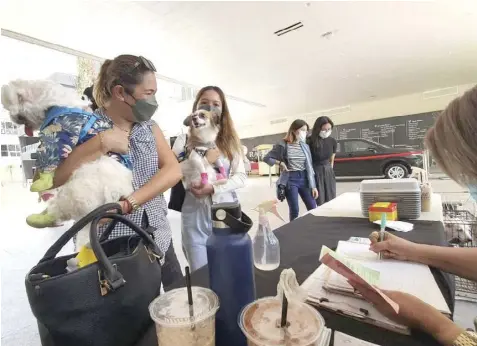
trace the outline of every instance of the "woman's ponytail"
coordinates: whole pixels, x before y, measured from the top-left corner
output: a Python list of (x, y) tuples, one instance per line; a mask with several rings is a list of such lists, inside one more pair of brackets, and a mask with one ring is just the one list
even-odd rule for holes
[(105, 107), (107, 103), (111, 97), (110, 82), (107, 78), (111, 75), (107, 72), (109, 68), (113, 62), (113, 60), (106, 59), (101, 66), (99, 74), (94, 84), (93, 95), (94, 99), (99, 107)]

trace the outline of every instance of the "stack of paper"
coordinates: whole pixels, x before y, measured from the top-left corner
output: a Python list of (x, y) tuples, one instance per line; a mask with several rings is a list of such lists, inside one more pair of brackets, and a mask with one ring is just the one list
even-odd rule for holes
[(325, 265), (320, 266), (301, 286), (308, 292), (308, 302), (315, 305), (373, 324), (404, 334), (409, 334), (409, 329), (405, 326), (401, 325), (387, 318), (375, 309), (371, 304), (367, 302), (349, 285), (348, 280), (354, 280), (376, 291), (396, 312), (400, 307), (383, 293), (380, 289), (402, 291), (414, 295), (444, 313), (450, 315), (450, 310), (428, 266), (414, 263), (391, 260), (379, 260), (376, 254), (370, 251), (366, 241), (357, 239), (349, 241), (339, 241), (336, 253), (324, 246), (320, 258)]
[(307, 301), (309, 304), (324, 308), (364, 322), (380, 326), (387, 329), (403, 334), (410, 334), (409, 329), (405, 326), (394, 322), (383, 315), (379, 312), (369, 303), (357, 297), (343, 295), (325, 290), (323, 286), (327, 278), (331, 271), (327, 266), (321, 265), (311, 276), (310, 275), (301, 286), (307, 290), (309, 295)]
[[(363, 244), (358, 244), (345, 241), (339, 241), (336, 252), (356, 264), (359, 264), (368, 271), (379, 272), (379, 278), (368, 282), (373, 285), (385, 290), (392, 290), (401, 291), (413, 295), (432, 306), (443, 313), (450, 316), (451, 312), (428, 266), (421, 264), (388, 259), (389, 260), (379, 260), (376, 253), (370, 251), (368, 246)], [(325, 286), (329, 286), (345, 293), (355, 293), (353, 288), (342, 275), (332, 271)]]

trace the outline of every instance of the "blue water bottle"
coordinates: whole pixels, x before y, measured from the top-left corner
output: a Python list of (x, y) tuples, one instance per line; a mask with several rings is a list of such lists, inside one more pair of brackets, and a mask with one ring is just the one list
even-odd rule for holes
[(255, 300), (254, 264), (251, 239), (247, 233), (251, 228), (253, 223), (249, 217), (242, 213), (239, 202), (216, 204), (212, 206), (212, 214), (213, 230), (207, 241), (207, 251), (210, 287), (218, 296), (220, 301), (220, 307), (216, 315), (216, 346), (246, 346), (247, 342), (237, 323), (238, 315), (243, 307)]

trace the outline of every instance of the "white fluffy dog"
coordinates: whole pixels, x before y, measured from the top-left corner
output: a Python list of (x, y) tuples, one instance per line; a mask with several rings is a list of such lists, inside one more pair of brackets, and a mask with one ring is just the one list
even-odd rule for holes
[[(96, 208), (107, 203), (117, 202), (123, 196), (128, 196), (133, 192), (132, 181), (132, 172), (116, 160), (108, 156), (102, 156), (97, 160), (84, 164), (75, 171), (66, 183), (55, 191), (53, 198), (48, 201), (47, 212), (61, 221), (73, 220), (77, 221)], [(21, 125), (25, 125), (25, 132), (29, 135), (40, 128), (45, 119), (45, 115), (48, 109), (53, 106), (59, 106), (72, 108), (87, 107), (85, 103), (75, 91), (66, 88), (54, 82), (46, 80), (29, 81), (25, 80), (16, 80), (2, 87), (2, 103), (5, 109), (9, 111), (12, 121)], [(76, 244), (77, 249), (89, 241), (89, 224), (77, 235)], [(40, 140), (42, 140), (42, 133), (40, 132)]]

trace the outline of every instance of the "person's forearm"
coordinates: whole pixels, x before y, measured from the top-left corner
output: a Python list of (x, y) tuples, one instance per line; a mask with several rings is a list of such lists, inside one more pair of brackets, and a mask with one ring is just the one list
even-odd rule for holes
[(157, 172), (149, 181), (140, 188), (133, 192), (131, 195), (136, 201), (139, 205), (143, 205), (152, 199), (171, 188), (179, 182), (182, 176), (180, 166), (178, 163), (168, 167), (164, 167)]
[(266, 157), (263, 158), (263, 162), (264, 162), (270, 166), (272, 166), (276, 164), (277, 160), (271, 157), (264, 156)]
[(238, 172), (234, 174), (225, 182), (227, 183), (214, 185), (214, 193), (223, 193), (227, 192), (234, 191), (237, 189), (242, 188), (245, 186), (245, 181), (246, 183), (247, 176), (245, 172)]
[(76, 147), (62, 163), (58, 167), (55, 171), (53, 182), (55, 188), (63, 185), (70, 177), (73, 172), (81, 165), (86, 162), (94, 161), (102, 155), (101, 146), (101, 141), (99, 136), (95, 136), (95, 137), (87, 141), (87, 142)]
[(457, 338), (464, 330), (458, 326), (443, 314), (435, 310), (435, 312), (427, 314), (418, 324), (418, 328), (430, 334), (441, 344), (445, 346), (452, 346), (454, 342)]
[(477, 281), (477, 248), (461, 248), (437, 246), (418, 244), (417, 245), (410, 256), (412, 261), (422, 263), (465, 278), (475, 281)]

